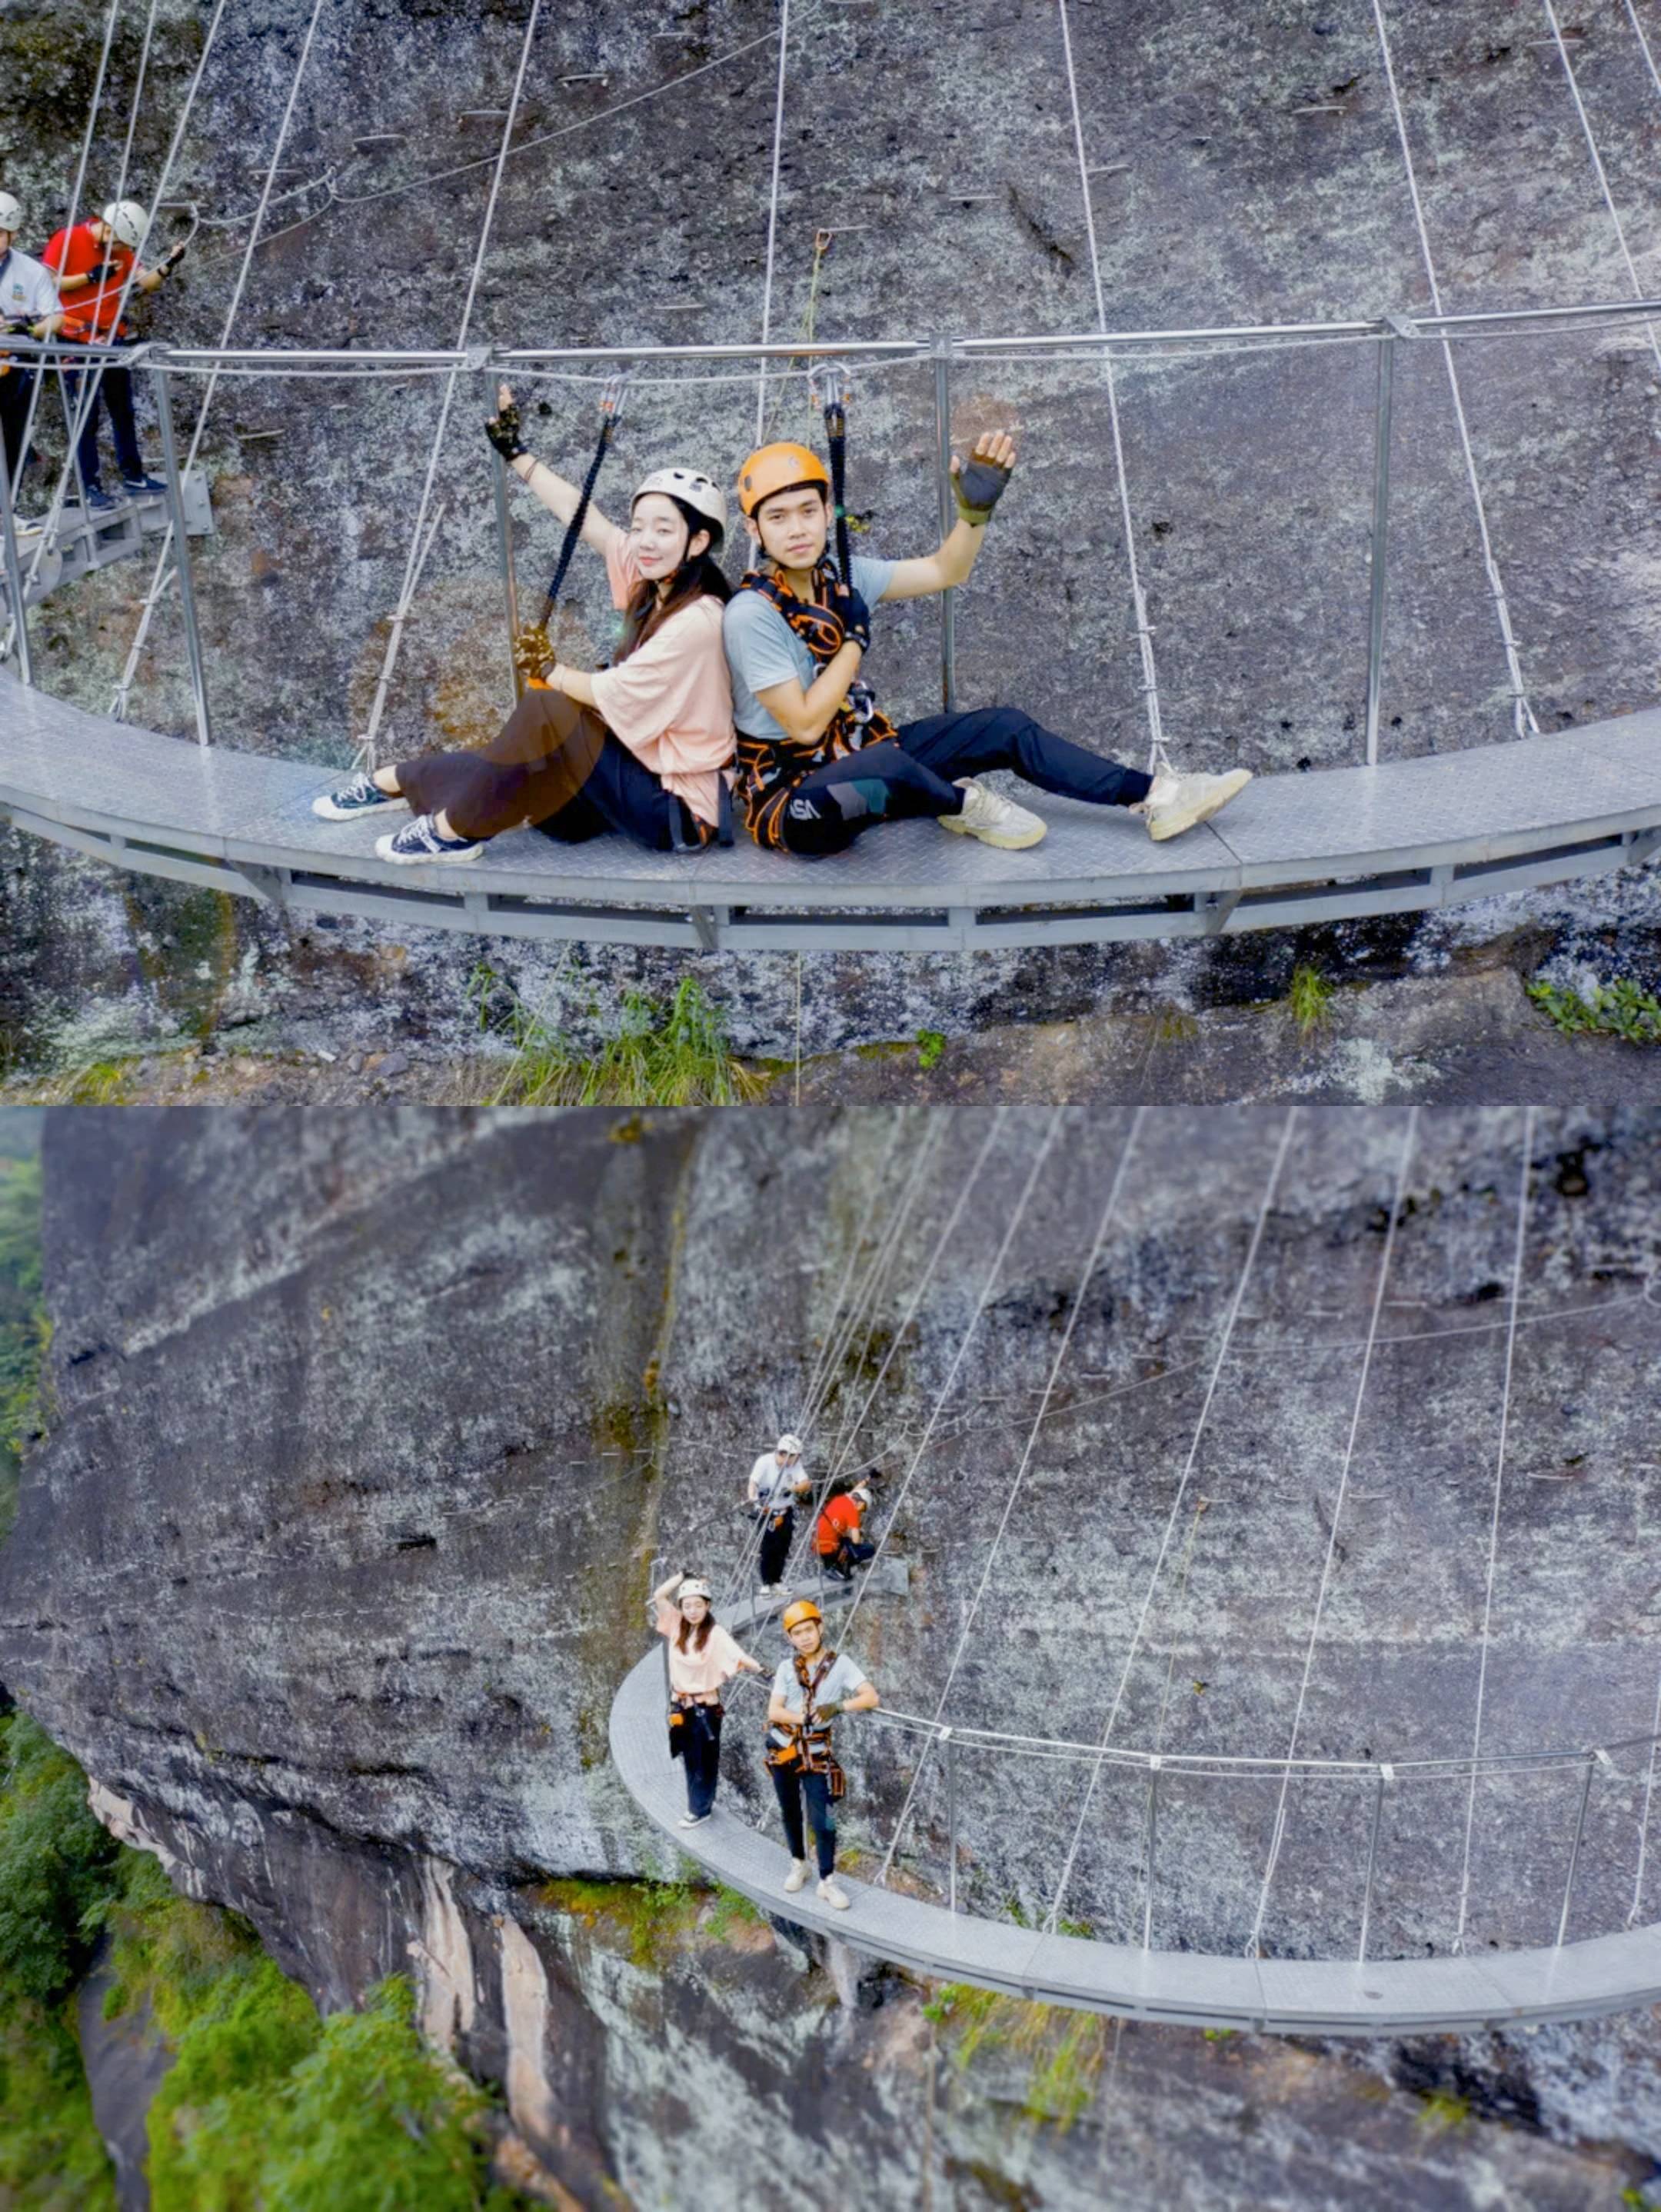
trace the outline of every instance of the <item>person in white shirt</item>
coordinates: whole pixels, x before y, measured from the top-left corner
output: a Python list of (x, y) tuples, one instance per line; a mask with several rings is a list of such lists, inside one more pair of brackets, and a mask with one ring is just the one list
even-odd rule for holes
[(782, 1577), (793, 1542), (796, 1504), (808, 1496), (810, 1486), (802, 1462), (803, 1446), (801, 1438), (788, 1432), (779, 1437), (773, 1450), (757, 1456), (749, 1474), (747, 1496), (751, 1516), (763, 1522), (759, 1556), (759, 1573), (763, 1590), (776, 1595), (782, 1588)]
[(852, 1901), (834, 1879), (836, 1837), (834, 1803), (845, 1793), (846, 1779), (832, 1750), (831, 1725), (840, 1713), (870, 1711), (881, 1702), (876, 1689), (852, 1659), (824, 1644), (821, 1609), (810, 1600), (800, 1600), (785, 1608), (781, 1622), (794, 1650), (777, 1668), (769, 1700), (765, 1757), (775, 1789), (792, 1861), (783, 1887), (792, 1894), (804, 1887), (808, 1872), (803, 1808), (814, 1831), (819, 1878), (816, 1894), (821, 1902), (837, 1910), (847, 1910)]
[[(15, 242), (25, 222), (21, 206), (11, 195), (0, 191), (0, 329), (7, 335), (22, 335), (42, 339), (56, 335), (64, 320), (53, 274), (41, 262), (17, 249)], [(22, 357), (0, 355), (0, 433), (3, 437), (7, 475), (15, 498), (34, 375)]]
[(688, 1808), (678, 1824), (685, 1829), (701, 1825), (712, 1814), (718, 1789), (724, 1685), (739, 1673), (761, 1673), (760, 1666), (713, 1618), (709, 1585), (680, 1570), (653, 1592), (649, 1607), (657, 1632), (666, 1638), (670, 1696), (670, 1719), (671, 1755), (682, 1758)]

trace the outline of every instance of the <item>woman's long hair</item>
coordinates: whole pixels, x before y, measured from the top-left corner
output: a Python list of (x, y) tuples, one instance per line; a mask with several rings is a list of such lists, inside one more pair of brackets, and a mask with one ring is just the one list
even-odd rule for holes
[(691, 1649), (701, 1654), (715, 1623), (712, 1609), (706, 1601), (706, 1608), (703, 1617), (695, 1626), (682, 1617), (676, 1641), (677, 1650), (684, 1653), (688, 1648), (688, 1638), (692, 1638)]
[(622, 662), (672, 617), (700, 598), (710, 595), (724, 605), (732, 597), (732, 587), (720, 567), (718, 557), (723, 537), (721, 529), (686, 501), (665, 493), (688, 526), (688, 541), (700, 532), (709, 532), (710, 544), (702, 553), (682, 562), (670, 580), (668, 590), (660, 601), (656, 580), (644, 578), (635, 587), (624, 611), (622, 635), (611, 665)]

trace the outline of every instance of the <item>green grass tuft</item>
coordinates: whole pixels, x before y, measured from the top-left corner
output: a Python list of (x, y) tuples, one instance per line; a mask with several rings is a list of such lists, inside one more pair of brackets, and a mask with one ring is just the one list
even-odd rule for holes
[(513, 995), (506, 1013), (498, 1011), (503, 981), (493, 969), (476, 969), (468, 994), (482, 1025), (510, 1038), (515, 1048), (510, 1068), (494, 1091), (492, 1102), (540, 1105), (733, 1105), (749, 1103), (765, 1094), (769, 1079), (736, 1060), (726, 1040), (724, 1018), (694, 976), (682, 979), (667, 1006), (640, 990), (625, 994), (613, 1032), (592, 1057), (578, 1053), (562, 1031)]
[(1331, 1002), (1336, 994), (1336, 986), (1312, 966), (1300, 964), (1294, 968), (1286, 1001), (1288, 1012), (1305, 1040), (1329, 1020)]
[(1589, 1034), (1611, 1036), (1634, 1044), (1661, 1044), (1661, 1001), (1628, 979), (1597, 987), (1590, 1000), (1573, 992), (1538, 979), (1526, 985), (1528, 997), (1544, 1012), (1562, 1035)]
[(944, 1034), (937, 1030), (924, 1030), (918, 1033), (917, 1042), (918, 1067), (924, 1071), (931, 1069), (938, 1063), (945, 1050), (947, 1040)]

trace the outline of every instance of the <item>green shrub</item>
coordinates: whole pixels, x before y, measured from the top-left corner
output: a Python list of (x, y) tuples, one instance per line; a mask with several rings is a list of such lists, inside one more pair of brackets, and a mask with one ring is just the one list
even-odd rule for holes
[(116, 2212), (113, 2175), (94, 2124), (78, 2045), (61, 2007), (49, 2008), (0, 1982), (0, 2203), (18, 2212)]
[(1537, 979), (1527, 985), (1527, 994), (1565, 1036), (1582, 1033), (1613, 1036), (1632, 1043), (1661, 1044), (1661, 1002), (1628, 979), (1596, 987), (1590, 999)]
[(1294, 969), (1286, 1001), (1288, 1015), (1306, 1040), (1327, 1021), (1336, 987), (1315, 968), (1302, 963)]
[[(695, 977), (683, 978), (667, 1006), (640, 990), (625, 994), (611, 1034), (591, 1058), (578, 1053), (562, 1032), (516, 999), (508, 1017), (495, 1025), (514, 1042), (514, 1058), (491, 1102), (545, 1105), (730, 1105), (747, 1103), (765, 1092), (768, 1079), (741, 1066), (731, 1054), (720, 1009), (707, 999)], [(500, 979), (492, 973), (488, 988), (474, 985), (469, 996), (485, 1018)]]
[(108, 1893), (118, 1847), (89, 1811), (82, 1771), (27, 1715), (16, 1711), (0, 1723), (0, 1979), (14, 1990), (48, 2006), (62, 1998), (80, 1978), (90, 1954), (87, 1927)]
[(227, 2004), (203, 2013), (180, 2038), (176, 2062), (150, 2112), (150, 2175), (154, 2212), (476, 2212), (511, 2201), (489, 2187), (477, 2124), (488, 2103), (483, 2093), (418, 2040), (409, 1984), (398, 1978), (380, 1985), (361, 2012), (336, 2013), (320, 2023), (304, 1996), (265, 1960), (266, 1972), (239, 1978)]

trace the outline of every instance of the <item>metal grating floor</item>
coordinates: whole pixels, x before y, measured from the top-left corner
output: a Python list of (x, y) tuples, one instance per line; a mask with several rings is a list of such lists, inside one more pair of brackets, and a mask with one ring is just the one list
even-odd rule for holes
[(739, 847), (687, 856), (647, 854), (612, 836), (570, 848), (523, 830), (498, 839), (470, 866), (402, 868), (374, 858), (373, 841), (398, 815), (347, 824), (319, 821), (309, 803), (342, 772), (175, 738), (98, 717), (40, 691), (0, 681), (0, 805), (17, 826), (124, 866), (273, 901), (292, 911), (351, 914), (494, 935), (639, 942), (708, 949), (943, 949), (1203, 935), (1450, 904), (1508, 888), (1600, 874), (1661, 849), (1661, 708), (1519, 742), (1362, 768), (1258, 779), (1216, 822), (1158, 846), (1135, 817), (1022, 791), (1051, 826), (1044, 844), (1023, 853), (1003, 853), (917, 822), (893, 825), (817, 865)]

